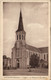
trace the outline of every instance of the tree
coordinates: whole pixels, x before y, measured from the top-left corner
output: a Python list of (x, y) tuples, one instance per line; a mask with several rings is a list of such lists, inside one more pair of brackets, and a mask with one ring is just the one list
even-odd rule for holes
[(3, 59), (6, 59), (7, 58), (6, 55), (3, 55)]
[(30, 59), (30, 63), (31, 67), (36, 68), (34, 67), (39, 67), (39, 57), (38, 57), (36, 53), (36, 55), (34, 54), (32, 55), (31, 55)]

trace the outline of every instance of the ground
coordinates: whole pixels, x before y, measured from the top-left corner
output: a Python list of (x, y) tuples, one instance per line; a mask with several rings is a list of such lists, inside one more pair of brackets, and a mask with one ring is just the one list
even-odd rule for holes
[(26, 76), (30, 76), (28, 75), (33, 76), (47, 76), (48, 74), (48, 69), (42, 69), (42, 68), (40, 69), (36, 69), (32, 68), (30, 72), (29, 69), (20, 69), (10, 70), (12, 69), (7, 70), (3, 70), (3, 75), (6, 76), (20, 76), (18, 75), (22, 76), (20, 75), (24, 76), (22, 75)]

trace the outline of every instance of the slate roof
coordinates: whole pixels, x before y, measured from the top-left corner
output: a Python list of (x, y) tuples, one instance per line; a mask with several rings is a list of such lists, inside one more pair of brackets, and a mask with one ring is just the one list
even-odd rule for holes
[(16, 32), (20, 31), (24, 31), (23, 24), (22, 18), (22, 14), (20, 10), (20, 15), (19, 19), (18, 30)]
[(43, 47), (39, 48), (42, 54), (43, 53), (48, 53), (48, 47)]
[(37, 48), (33, 46), (31, 46), (27, 44), (26, 45), (26, 49), (37, 52), (41, 52), (40, 53), (42, 52)]

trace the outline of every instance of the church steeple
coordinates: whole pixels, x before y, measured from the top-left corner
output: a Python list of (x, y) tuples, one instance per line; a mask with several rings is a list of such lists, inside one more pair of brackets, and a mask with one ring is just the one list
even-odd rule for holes
[(24, 31), (23, 24), (22, 18), (22, 14), (20, 10), (20, 15), (19, 19), (18, 30), (16, 32), (20, 31)]
[(22, 15), (21, 11), (20, 9), (20, 14), (19, 21), (18, 28), (16, 32), (16, 40), (17, 42), (19, 47), (22, 46), (23, 46), (27, 43), (25, 41), (26, 39), (25, 40), (26, 32), (24, 30), (23, 26)]

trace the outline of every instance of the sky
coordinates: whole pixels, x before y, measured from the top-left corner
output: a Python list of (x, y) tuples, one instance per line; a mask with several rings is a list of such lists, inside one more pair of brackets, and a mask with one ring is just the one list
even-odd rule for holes
[(3, 54), (9, 56), (7, 57), (11, 57), (12, 47), (13, 49), (16, 39), (16, 33), (15, 33), (18, 28), (19, 19), (20, 13), (20, 9), (21, 9), (23, 21), (24, 29), (26, 32), (26, 43), (35, 47), (47, 47), (48, 45), (48, 3), (46, 2), (39, 2), (27, 3), (29, 2), (25, 3), (11, 2), (4, 2), (3, 5)]

